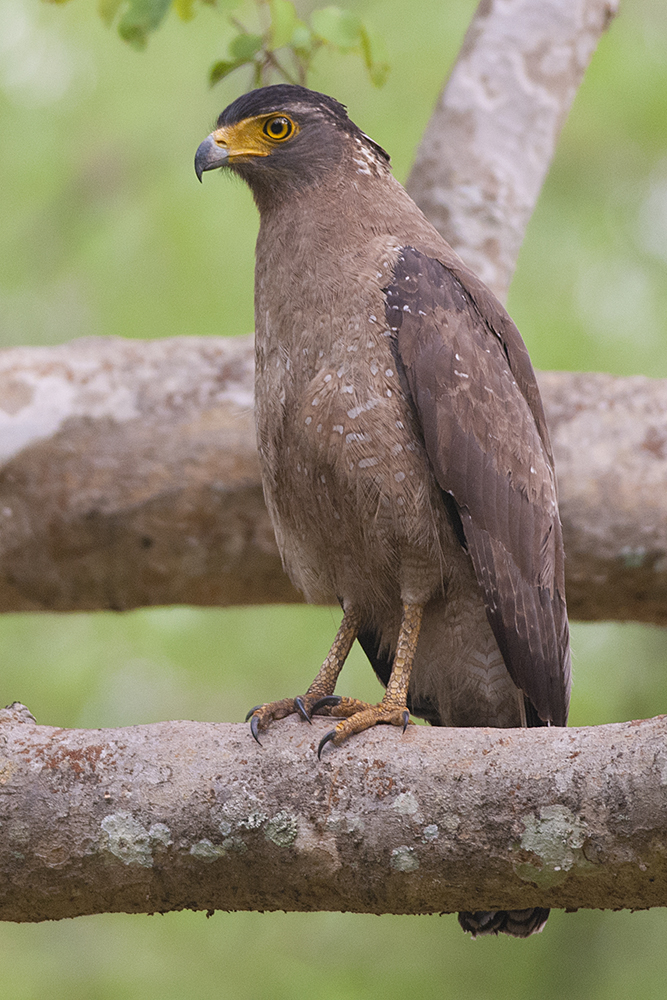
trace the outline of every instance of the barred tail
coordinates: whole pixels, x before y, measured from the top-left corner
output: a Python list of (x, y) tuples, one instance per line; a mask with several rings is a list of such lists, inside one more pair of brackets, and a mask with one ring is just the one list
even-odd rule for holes
[(543, 908), (532, 908), (523, 910), (503, 911), (489, 911), (459, 912), (458, 919), (460, 924), (464, 931), (471, 933), (473, 937), (484, 935), (503, 933), (520, 938), (526, 938), (532, 934), (541, 932), (545, 925), (550, 911)]

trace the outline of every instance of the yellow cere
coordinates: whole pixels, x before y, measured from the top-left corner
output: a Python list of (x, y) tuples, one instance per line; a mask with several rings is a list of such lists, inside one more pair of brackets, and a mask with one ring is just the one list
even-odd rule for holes
[(269, 156), (277, 145), (296, 135), (299, 131), (299, 125), (288, 115), (274, 113), (246, 119), (235, 124), (221, 127), (211, 134), (215, 142), (228, 150), (230, 161), (242, 160), (248, 157)]

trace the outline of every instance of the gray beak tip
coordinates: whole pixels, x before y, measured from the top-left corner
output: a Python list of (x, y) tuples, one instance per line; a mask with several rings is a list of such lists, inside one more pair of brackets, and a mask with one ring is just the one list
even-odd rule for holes
[(210, 134), (200, 145), (197, 150), (194, 163), (196, 176), (201, 183), (202, 181), (202, 176), (205, 171), (211, 170), (225, 165), (228, 160), (228, 154), (227, 150), (218, 145)]

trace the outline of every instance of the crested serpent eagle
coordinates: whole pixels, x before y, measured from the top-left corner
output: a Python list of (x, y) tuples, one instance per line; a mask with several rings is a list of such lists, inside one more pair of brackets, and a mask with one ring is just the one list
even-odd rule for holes
[[(326, 660), (305, 695), (259, 706), (249, 714), (255, 738), (274, 721), (296, 711), (307, 720), (315, 712), (340, 719), (321, 742), (318, 752), (378, 723), (408, 726), (410, 712), (440, 726), (513, 726), (566, 725), (570, 682), (569, 634), (564, 593), (564, 559), (551, 446), (534, 372), (519, 332), (501, 304), (446, 243), (391, 174), (388, 154), (348, 118), (345, 108), (334, 99), (299, 86), (280, 85), (253, 90), (230, 105), (197, 151), (195, 165), (200, 181), (204, 171), (223, 166), (248, 182), (260, 214), (255, 277), (257, 435), (265, 496), (285, 568), (310, 603), (342, 605), (343, 620)], [(333, 693), (353, 640), (358, 639), (386, 690), (377, 706)], [(503, 932), (524, 937), (545, 925), (547, 909), (460, 913), (461, 924), (474, 934)]]

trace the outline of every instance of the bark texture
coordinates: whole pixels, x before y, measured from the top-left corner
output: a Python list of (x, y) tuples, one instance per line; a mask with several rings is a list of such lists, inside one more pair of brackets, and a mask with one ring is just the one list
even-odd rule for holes
[(160, 604), (221, 605), (293, 601), (301, 599), (283, 573), (261, 488), (253, 419), (253, 349), (250, 340), (183, 338), (152, 342), (91, 338), (52, 348), (17, 348), (0, 353), (0, 611), (121, 609)]
[(175, 722), (113, 730), (65, 730), (39, 726), (20, 704), (0, 712), (0, 919), (31, 922), (108, 911), (149, 912), (185, 909), (334, 910), (377, 913), (427, 913), (534, 906), (616, 908), (667, 905), (667, 718), (579, 729), (494, 730), (409, 728), (403, 736), (391, 727), (369, 731), (317, 761), (315, 747), (331, 720), (316, 720), (312, 727), (293, 717), (273, 726), (258, 748), (244, 725)]
[(468, 31), (459, 56), (422, 139), (407, 186), (412, 197), (443, 236), (500, 299), (504, 302), (527, 226), (555, 150), (557, 139), (600, 37), (618, 10), (618, 0), (482, 0)]
[(581, 620), (633, 620), (667, 625), (667, 382), (640, 376), (622, 378), (600, 373), (573, 374), (550, 372), (538, 374), (554, 448), (566, 553), (566, 588), (570, 617)]
[[(218, 605), (301, 601), (283, 571), (262, 495), (254, 436), (252, 338), (240, 338), (180, 338), (153, 342), (92, 338), (53, 348), (18, 348), (0, 352), (0, 611), (118, 609), (171, 604)], [(539, 378), (555, 449), (566, 550), (567, 594), (571, 617), (584, 620), (609, 619), (667, 623), (667, 382), (640, 377), (622, 378), (599, 374), (542, 373)]]

